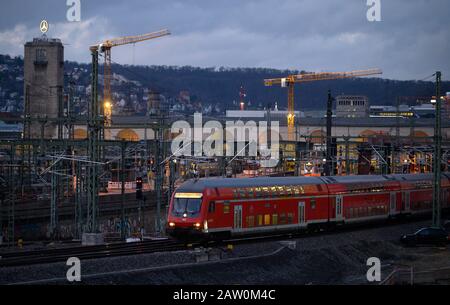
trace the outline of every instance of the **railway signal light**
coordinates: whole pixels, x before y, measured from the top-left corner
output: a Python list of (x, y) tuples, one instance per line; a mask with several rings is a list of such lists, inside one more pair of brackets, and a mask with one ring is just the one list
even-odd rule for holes
[(143, 182), (141, 177), (138, 177), (136, 180), (136, 199), (140, 199), (139, 200), (143, 199), (142, 189), (143, 187)]

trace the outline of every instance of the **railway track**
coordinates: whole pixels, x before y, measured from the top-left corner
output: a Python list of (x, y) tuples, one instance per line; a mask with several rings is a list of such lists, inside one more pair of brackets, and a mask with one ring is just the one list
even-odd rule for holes
[(37, 250), (18, 252), (5, 253), (1, 255), (0, 262), (0, 267), (18, 266), (36, 264), (50, 263), (67, 261), (69, 257), (76, 257), (80, 259), (89, 259), (140, 254), (147, 253), (182, 250), (186, 248), (186, 244), (170, 239), (159, 239), (155, 240), (129, 243), (114, 243), (102, 245), (90, 246), (81, 246), (55, 249)]
[(183, 242), (168, 238), (147, 241), (128, 243), (111, 243), (103, 245), (91, 246), (81, 246), (53, 249), (37, 250), (5, 253), (0, 255), (0, 267), (27, 265), (59, 262), (66, 261), (70, 257), (76, 257), (80, 259), (91, 259), (108, 257), (132, 255), (149, 253), (192, 249), (196, 247), (221, 247), (231, 244), (235, 245), (240, 244), (265, 242), (304, 238), (311, 238), (320, 235), (327, 235), (340, 234), (351, 231), (361, 231), (388, 226), (394, 226), (414, 222), (422, 221), (427, 218), (422, 215), (404, 219), (398, 219), (395, 221), (379, 221), (371, 223), (357, 224), (351, 226), (337, 227), (330, 230), (314, 230), (291, 232), (276, 233), (268, 235), (260, 235), (230, 238), (220, 241), (198, 242)]

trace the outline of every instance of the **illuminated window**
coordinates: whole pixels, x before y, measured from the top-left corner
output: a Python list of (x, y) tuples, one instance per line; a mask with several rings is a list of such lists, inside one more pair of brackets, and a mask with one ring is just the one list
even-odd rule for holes
[(262, 224), (263, 219), (262, 215), (257, 215), (258, 219), (258, 226), (262, 226), (263, 222)]
[(258, 198), (262, 197), (261, 190), (261, 188), (260, 187), (256, 187), (254, 190), (255, 192), (255, 196)]
[(303, 194), (305, 193), (305, 191), (303, 187), (303, 186), (298, 187), (300, 188), (300, 193)]
[(264, 217), (264, 225), (270, 225), (270, 214), (265, 214)]
[(224, 201), (223, 208), (223, 213), (226, 214), (230, 212), (230, 204), (227, 200), (225, 203)]
[(270, 188), (271, 190), (272, 196), (276, 197), (277, 196), (278, 196), (277, 188), (274, 186)]
[(285, 189), (287, 194), (289, 195), (293, 194), (293, 188), (291, 186), (287, 186)]

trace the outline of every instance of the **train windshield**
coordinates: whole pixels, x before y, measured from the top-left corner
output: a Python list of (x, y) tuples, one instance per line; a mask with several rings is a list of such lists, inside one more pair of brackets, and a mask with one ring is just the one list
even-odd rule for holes
[(179, 217), (183, 216), (184, 217), (196, 217), (199, 215), (201, 206), (201, 199), (199, 198), (175, 198), (174, 200), (172, 212), (173, 215)]

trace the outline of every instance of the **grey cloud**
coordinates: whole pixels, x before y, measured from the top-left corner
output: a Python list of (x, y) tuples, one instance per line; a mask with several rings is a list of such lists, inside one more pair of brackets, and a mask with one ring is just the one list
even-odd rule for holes
[[(318, 71), (332, 71), (376, 67), (383, 68), (384, 77), (403, 79), (420, 79), (440, 68), (445, 79), (450, 79), (450, 65), (447, 58), (450, 50), (450, 21), (448, 17), (450, 2), (446, 0), (382, 0), (382, 22), (368, 22), (366, 18), (366, 0), (287, 0), (283, 1), (263, 0), (210, 0), (156, 1), (134, 0), (124, 1), (82, 0), (82, 18), (95, 20), (90, 34), (81, 32), (76, 45), (90, 44), (96, 36), (111, 37), (141, 33), (167, 27), (173, 32), (173, 36), (135, 45), (135, 64), (154, 64), (208, 66), (236, 66), (304, 69)], [(61, 27), (65, 20), (65, 0), (55, 0), (33, 1), (19, 0), (4, 3), (0, 18), (0, 34), (12, 29), (18, 24), (26, 25), (30, 36), (43, 16)], [(131, 64), (133, 47), (125, 46), (113, 50), (113, 59), (117, 62)], [(89, 61), (89, 55), (83, 51), (69, 50), (72, 46), (65, 47), (70, 60)], [(14, 52), (14, 47), (0, 44), (0, 52)], [(98, 29), (94, 28), (96, 20), (100, 20)]]

